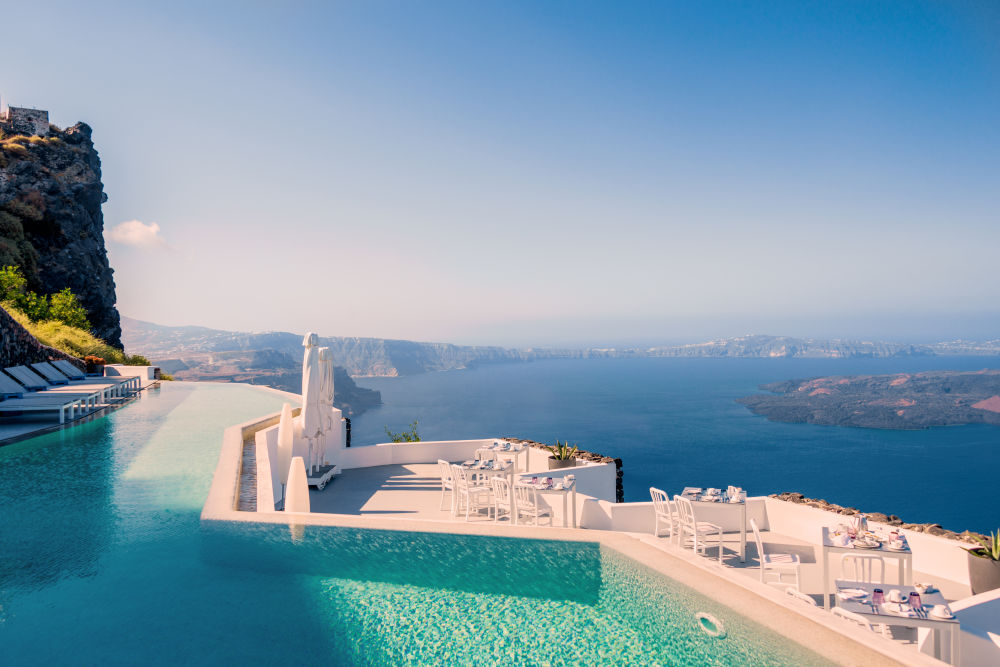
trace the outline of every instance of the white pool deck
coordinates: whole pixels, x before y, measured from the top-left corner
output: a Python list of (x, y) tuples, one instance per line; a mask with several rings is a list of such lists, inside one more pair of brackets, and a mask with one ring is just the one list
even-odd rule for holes
[[(364, 517), (398, 518), (451, 523), (466, 523), (464, 516), (452, 517), (447, 495), (444, 510), (440, 509), (442, 498), (440, 480), (436, 464), (418, 464), (393, 465), (347, 470), (337, 477), (334, 483), (322, 491), (310, 490), (311, 512)], [(822, 594), (822, 574), (819, 546), (792, 536), (764, 530), (761, 537), (768, 552), (797, 554), (803, 563), (800, 589), (820, 602)], [(741, 563), (738, 556), (739, 534), (731, 532), (724, 535), (725, 548), (722, 566), (743, 576), (759, 579), (757, 552), (752, 533), (747, 536), (747, 560)], [(968, 585), (915, 569), (914, 581), (933, 581), (948, 600), (958, 600), (972, 595)], [(626, 531), (631, 535), (654, 547), (679, 555), (687, 555), (690, 550), (682, 549), (665, 537), (653, 537), (651, 524), (648, 533)], [(484, 513), (472, 514), (469, 523), (495, 528), (498, 534), (513, 527), (505, 518), (497, 522)], [(699, 556), (692, 558), (710, 565), (716, 563), (717, 551), (710, 546), (707, 557)], [(888, 560), (886, 581), (895, 581), (897, 576), (895, 561)]]
[[(259, 431), (276, 423), (275, 415), (227, 429), (211, 492), (202, 513), (202, 519), (288, 524), (293, 538), (300, 525), (310, 525), (596, 542), (614, 549), (725, 604), (737, 612), (806, 645), (840, 665), (941, 665), (940, 661), (918, 650), (916, 630), (894, 627), (891, 639), (836, 618), (821, 607), (813, 607), (784, 593), (785, 586), (761, 583), (752, 533), (748, 536), (746, 562), (738, 558), (738, 533), (727, 532), (723, 565), (718, 564), (714, 547), (709, 547), (707, 556), (696, 555), (664, 537), (653, 537), (652, 513), (648, 503), (609, 503), (607, 477), (614, 474), (613, 464), (575, 469), (581, 496), (577, 515), (581, 528), (561, 528), (558, 498), (547, 498), (556, 511), (555, 527), (498, 523), (483, 513), (470, 519), (452, 516), (447, 500), (443, 509), (437, 458), (461, 462), (475, 447), (473, 441), (399, 446), (389, 444), (345, 450), (344, 472), (322, 491), (310, 489), (310, 513), (283, 513), (259, 504), (256, 512), (236, 512), (242, 444)], [(842, 517), (812, 508), (763, 497), (749, 499), (747, 512), (766, 528), (761, 535), (768, 551), (798, 554), (802, 562), (800, 590), (820, 603), (823, 587), (820, 545), (811, 538), (823, 525), (836, 525)], [(954, 571), (959, 546), (952, 541), (912, 534), (908, 536), (914, 549), (914, 581), (932, 581), (950, 601), (969, 597), (968, 577), (943, 578), (942, 573)], [(895, 561), (887, 560), (886, 581), (896, 581)], [(962, 665), (991, 664), (967, 659), (963, 642)], [(257, 435), (258, 459), (266, 446)], [(533, 475), (539, 469), (537, 460), (530, 465)], [(775, 524), (791, 530), (768, 530)], [(445, 455), (450, 445), (455, 456)], [(931, 565), (931, 573), (920, 565)]]

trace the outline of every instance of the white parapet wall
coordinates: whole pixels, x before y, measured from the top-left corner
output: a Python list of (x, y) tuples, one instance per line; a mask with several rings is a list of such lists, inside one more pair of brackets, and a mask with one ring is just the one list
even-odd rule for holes
[[(894, 529), (905, 535), (913, 554), (913, 570), (928, 573), (948, 573), (948, 579), (967, 586), (969, 582), (967, 554), (963, 547), (964, 543), (955, 540), (877, 523), (872, 521), (868, 523), (872, 529), (883, 528), (888, 531)], [(769, 497), (765, 499), (768, 530), (792, 536), (817, 544), (821, 544), (821, 528), (832, 527), (842, 523), (849, 523), (852, 517), (841, 515), (810, 506)]]
[[(585, 503), (581, 518), (582, 527), (593, 529), (643, 533), (652, 533), (655, 525), (654, 509), (652, 502), (638, 502), (616, 503), (595, 498)], [(735, 512), (721, 503), (715, 504), (702, 503), (696, 508), (698, 520), (711, 522), (722, 527), (725, 532), (737, 532), (740, 528), (740, 521)], [(747, 526), (751, 519), (755, 519), (760, 527), (766, 523), (766, 510), (763, 497), (752, 497), (747, 499)]]
[(156, 372), (160, 369), (155, 366), (130, 366), (122, 364), (109, 364), (104, 367), (105, 376), (114, 377), (138, 377), (142, 380), (151, 382), (155, 380)]

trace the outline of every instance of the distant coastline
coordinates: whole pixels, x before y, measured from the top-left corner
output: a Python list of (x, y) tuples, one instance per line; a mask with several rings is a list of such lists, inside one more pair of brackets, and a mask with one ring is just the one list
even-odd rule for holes
[(969, 371), (936, 371), (887, 375), (835, 376), (770, 383), (759, 387), (771, 393), (748, 396), (736, 400), (757, 414), (773, 421), (886, 429), (921, 429), (933, 427), (973, 424), (990, 424), (1000, 426), (1000, 370)]
[[(459, 370), (484, 364), (525, 362), (551, 359), (622, 358), (797, 358), (834, 359), (957, 356), (1000, 356), (1000, 339), (979, 342), (959, 340), (920, 345), (904, 343), (838, 339), (810, 339), (782, 336), (750, 335), (676, 346), (584, 348), (580, 349), (532, 347), (467, 346), (443, 343), (356, 337), (324, 337), (321, 344), (330, 347), (336, 364), (353, 377), (397, 377), (444, 370)], [(301, 360), (301, 333), (280, 332), (242, 333), (198, 327), (174, 327), (160, 325), (122, 317), (123, 339), (129, 349), (140, 349), (166, 371), (184, 379), (206, 379), (221, 372), (230, 375), (251, 373), (258, 376), (297, 370)]]

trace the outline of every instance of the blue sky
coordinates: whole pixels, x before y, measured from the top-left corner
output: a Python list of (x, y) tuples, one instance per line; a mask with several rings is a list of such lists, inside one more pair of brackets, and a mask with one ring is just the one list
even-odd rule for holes
[(1000, 8), (989, 2), (797, 2), (602, 3), (438, 2), (89, 4), (86, 11), (55, 1), (40, 18), (29, 4), (7, 7), (4, 50), (0, 92), (9, 103), (47, 108), (58, 125), (88, 121), (103, 160), (109, 249), (123, 314), (163, 323), (498, 344), (604, 344), (669, 342), (748, 333), (924, 339), (1000, 336), (997, 260), (1000, 251)]

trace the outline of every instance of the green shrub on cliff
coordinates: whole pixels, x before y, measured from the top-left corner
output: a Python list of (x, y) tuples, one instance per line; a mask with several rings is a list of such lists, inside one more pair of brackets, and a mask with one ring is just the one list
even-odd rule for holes
[(20, 323), (23, 327), (43, 344), (60, 350), (74, 356), (81, 358), (88, 355), (102, 357), (109, 363), (125, 363), (125, 353), (107, 344), (86, 331), (55, 320), (32, 322), (27, 315), (16, 308), (11, 308), (8, 302), (4, 306), (11, 316)]
[(67, 287), (50, 297), (49, 314), (49, 319), (57, 320), (69, 326), (85, 330), (90, 330), (91, 326), (87, 318), (87, 312), (73, 292)]

